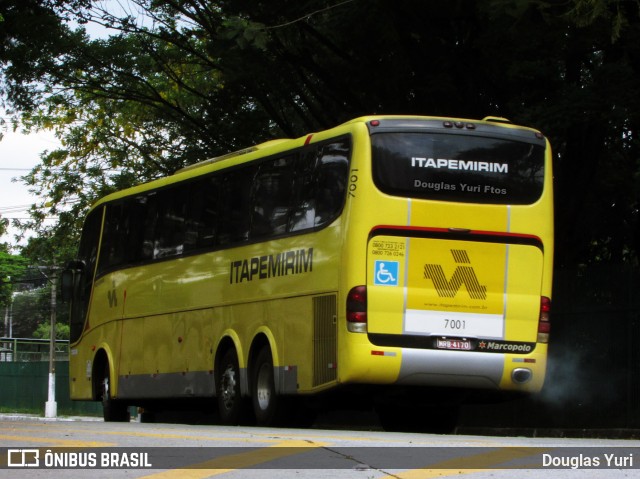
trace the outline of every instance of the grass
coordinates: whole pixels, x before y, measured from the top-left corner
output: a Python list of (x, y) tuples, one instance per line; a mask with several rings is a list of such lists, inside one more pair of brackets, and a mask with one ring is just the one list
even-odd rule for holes
[(40, 408), (12, 408), (0, 406), (0, 414), (31, 414), (35, 415), (44, 416), (44, 411)]

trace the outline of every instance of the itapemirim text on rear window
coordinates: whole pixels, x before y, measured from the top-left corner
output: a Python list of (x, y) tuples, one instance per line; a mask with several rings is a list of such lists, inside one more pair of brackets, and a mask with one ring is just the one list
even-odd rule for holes
[(531, 204), (538, 200), (542, 194), (544, 179), (544, 146), (537, 144), (499, 138), (431, 133), (394, 133), (378, 133), (371, 136), (374, 180), (379, 189), (386, 193), (394, 195), (435, 200), (490, 204)]

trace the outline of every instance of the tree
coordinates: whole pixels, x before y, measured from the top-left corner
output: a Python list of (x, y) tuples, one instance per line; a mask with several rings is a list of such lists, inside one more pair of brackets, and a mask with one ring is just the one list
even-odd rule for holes
[[(0, 26), (0, 38), (18, 39), (18, 48), (4, 49), (4, 89), (6, 100), (25, 113), (22, 119), (27, 128), (53, 128), (59, 133), (64, 147), (44, 156), (42, 163), (25, 180), (44, 200), (32, 210), (33, 227), (41, 229), (40, 238), (31, 242), (27, 254), (42, 258), (61, 251), (67, 256), (75, 243), (81, 218), (92, 200), (113, 190), (170, 173), (181, 166), (278, 136), (298, 136), (366, 113), (410, 113), (476, 117), (494, 114), (539, 128), (550, 136), (556, 153), (558, 264), (567, 266), (595, 262), (638, 262), (640, 234), (638, 219), (638, 122), (640, 94), (640, 20), (636, 2), (572, 0), (564, 3), (528, 0), (438, 1), (408, 0), (392, 3), (381, 0), (304, 1), (259, 3), (234, 0), (220, 4), (206, 0), (131, 0), (129, 12), (106, 11), (102, 2), (79, 1), (72, 5), (51, 0), (29, 0), (25, 8), (16, 1)], [(40, 25), (52, 22), (51, 39), (21, 30), (11, 18), (20, 7), (44, 13)], [(72, 17), (82, 25), (92, 21), (114, 29), (110, 38), (89, 39), (82, 28), (71, 29), (63, 20)], [(42, 217), (60, 214), (60, 222), (52, 229), (43, 228)]]
[(30, 338), (34, 336), (40, 324), (44, 324), (50, 322), (50, 294), (48, 288), (41, 287), (20, 292), (14, 296), (12, 307), (12, 329), (13, 337)]
[(4, 251), (0, 251), (0, 308), (4, 309), (10, 303), (12, 294), (14, 290), (14, 284), (23, 274), (26, 269), (28, 261), (24, 257), (16, 255), (12, 255)]
[(0, 5), (0, 63), (3, 73), (0, 77), (0, 97), (10, 105), (35, 107), (39, 97), (33, 95), (35, 89), (45, 94), (52, 86), (41, 82), (47, 71), (56, 67), (56, 63), (64, 52), (68, 51), (72, 43), (79, 41), (66, 24), (70, 17), (62, 13), (61, 6), (65, 5), (72, 9), (88, 5), (91, 0), (1, 0)]
[[(45, 339), (50, 339), (51, 326), (50, 322), (48, 323), (40, 323), (37, 328), (33, 335), (34, 338)], [(56, 323), (55, 328), (56, 333), (55, 338), (58, 339), (64, 339), (68, 340), (70, 335), (70, 329), (68, 324)]]
[[(0, 215), (0, 236), (4, 235), (6, 233), (8, 225), (8, 220), (3, 218)], [(5, 243), (1, 243), (3, 244), (0, 244), (0, 251), (7, 252), (9, 251), (9, 245)]]

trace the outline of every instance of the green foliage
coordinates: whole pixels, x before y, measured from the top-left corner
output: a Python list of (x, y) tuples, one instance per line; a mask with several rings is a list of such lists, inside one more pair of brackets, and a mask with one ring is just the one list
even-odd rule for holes
[(567, 13), (567, 17), (580, 27), (587, 27), (599, 21), (605, 22), (608, 26), (611, 32), (610, 36), (612, 43), (620, 38), (623, 29), (629, 26), (629, 17), (635, 13), (632, 9), (640, 10), (640, 2), (637, 0), (632, 1), (624, 0), (573, 0), (572, 5), (572, 9)]
[[(33, 338), (40, 339), (50, 339), (51, 326), (50, 322), (48, 323), (40, 323), (37, 328), (33, 334)], [(70, 330), (69, 325), (66, 324), (56, 323), (55, 328), (56, 334), (55, 339), (69, 339), (69, 334)]]
[(9, 254), (7, 251), (0, 251), (0, 308), (5, 309), (3, 308), (9, 304), (14, 288), (14, 282), (20, 278), (23, 275), (28, 263), (27, 259), (21, 256)]
[(40, 324), (50, 322), (50, 288), (41, 288), (34, 289), (20, 292), (14, 296), (12, 307), (12, 337), (29, 338), (33, 337)]
[[(3, 218), (0, 215), (0, 236), (4, 235), (7, 230), (7, 228), (9, 224), (8, 220)], [(0, 250), (5, 251), (5, 252), (9, 250), (9, 246), (6, 244), (0, 244)], [(1, 142), (1, 137), (0, 140)]]
[[(32, 289), (24, 289), (14, 294), (11, 306), (12, 324), (12, 336), (23, 338), (49, 338), (51, 315), (51, 287), (47, 280), (42, 278), (45, 286), (35, 287), (37, 282), (33, 281), (29, 282)], [(58, 301), (56, 307), (56, 339), (69, 339), (68, 311), (64, 304)], [(3, 335), (8, 335), (8, 331), (4, 331)]]

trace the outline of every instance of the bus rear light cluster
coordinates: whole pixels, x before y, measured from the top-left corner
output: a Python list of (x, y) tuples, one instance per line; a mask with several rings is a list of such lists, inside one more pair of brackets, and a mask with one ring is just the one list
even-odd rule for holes
[(347, 297), (346, 305), (347, 319), (347, 329), (351, 332), (367, 332), (367, 291), (366, 286), (356, 286), (351, 289)]
[(550, 322), (551, 302), (550, 298), (542, 296), (541, 299), (539, 320), (538, 327), (538, 337), (537, 341), (540, 343), (548, 343), (549, 339), (550, 327)]

